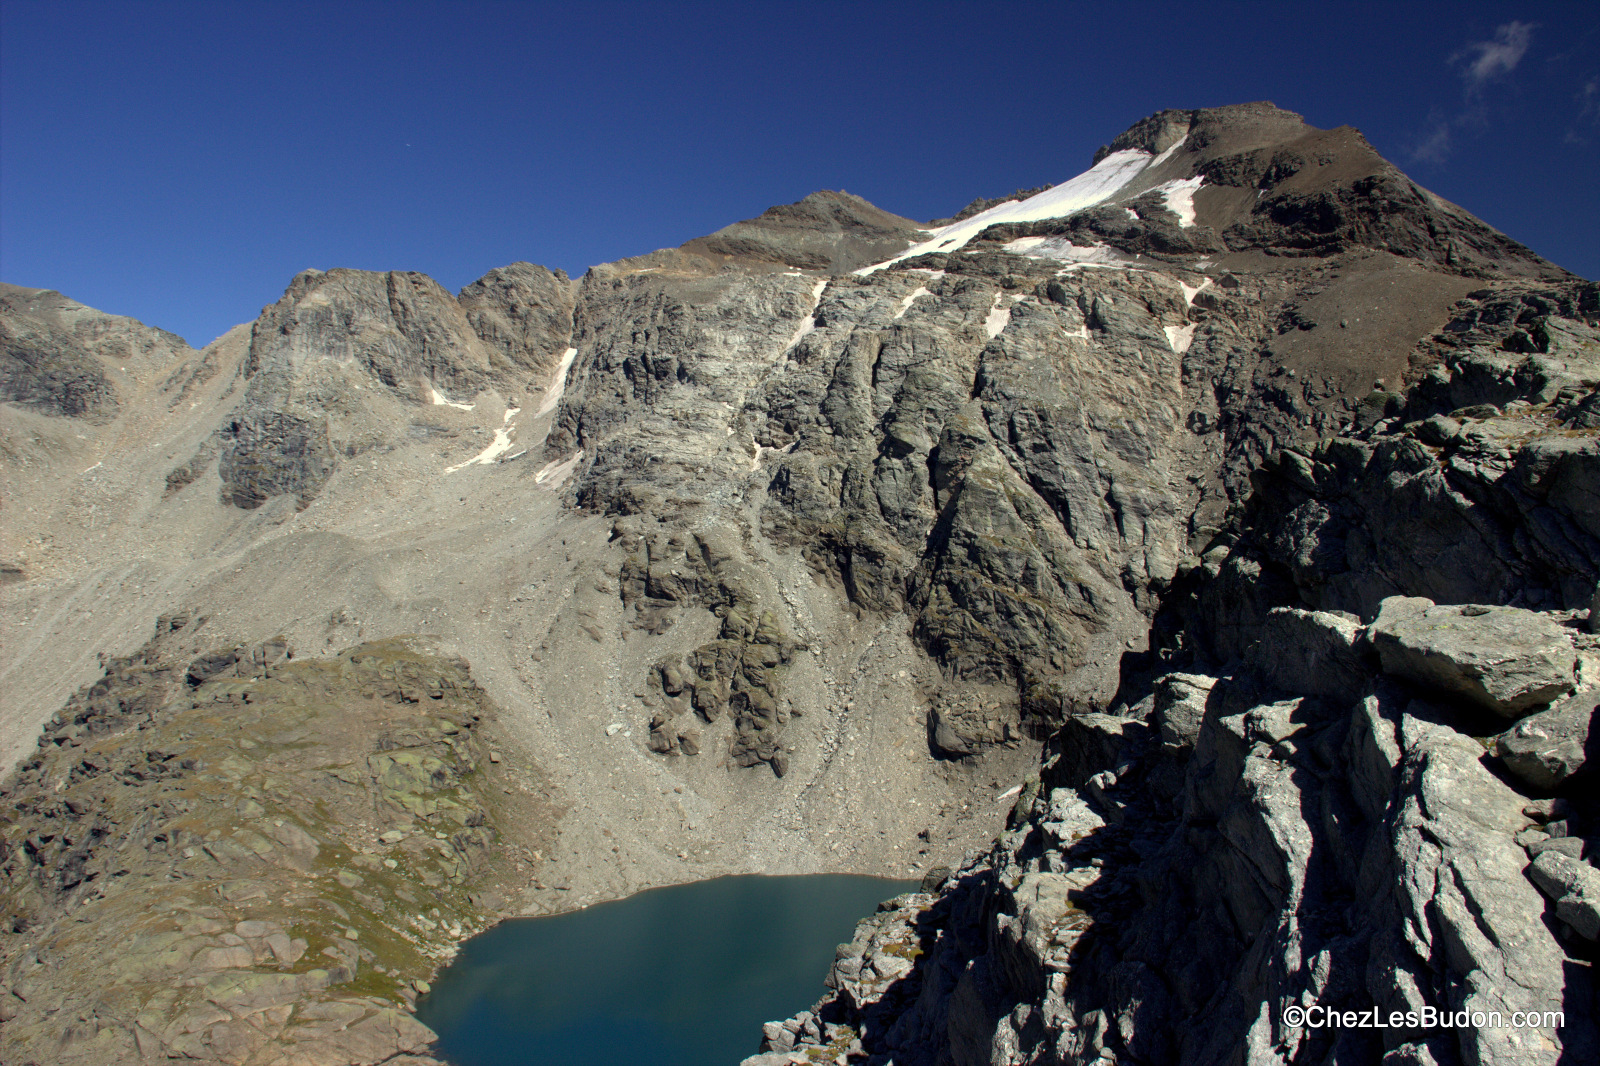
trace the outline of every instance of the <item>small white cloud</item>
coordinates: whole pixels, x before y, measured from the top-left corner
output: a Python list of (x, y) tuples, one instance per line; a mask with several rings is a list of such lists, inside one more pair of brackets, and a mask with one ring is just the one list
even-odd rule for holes
[(1595, 128), (1600, 128), (1600, 77), (1591, 77), (1573, 97), (1580, 104), (1575, 126), (1566, 131), (1564, 139), (1565, 143), (1576, 146), (1585, 146), (1589, 144), (1590, 131)]
[(1447, 118), (1435, 113), (1430, 116), (1431, 128), (1421, 138), (1411, 154), (1411, 161), (1443, 164), (1451, 153), (1456, 131), (1485, 125), (1489, 118), (1483, 95), (1490, 82), (1515, 70), (1527, 54), (1536, 24), (1512, 21), (1496, 27), (1492, 40), (1476, 42), (1449, 57), (1449, 64), (1459, 67), (1466, 91), (1463, 112)]
[(1412, 151), (1412, 162), (1419, 161), (1441, 164), (1446, 161), (1451, 149), (1451, 123), (1443, 121), (1437, 121), (1432, 130)]
[(1465, 63), (1462, 75), (1466, 82), (1469, 93), (1479, 92), (1492, 79), (1515, 70), (1527, 52), (1535, 24), (1513, 21), (1496, 28), (1493, 40), (1473, 43), (1452, 58), (1452, 62)]

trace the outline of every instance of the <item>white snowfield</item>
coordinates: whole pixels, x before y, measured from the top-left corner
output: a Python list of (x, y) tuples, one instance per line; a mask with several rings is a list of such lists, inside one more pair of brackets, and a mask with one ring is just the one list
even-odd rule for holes
[[(1090, 170), (1025, 200), (1003, 203), (964, 220), (928, 231), (931, 239), (914, 246), (892, 259), (857, 270), (857, 275), (865, 275), (907, 259), (932, 252), (952, 252), (962, 247), (986, 228), (999, 223), (1036, 221), (1066, 217), (1086, 208), (1108, 201), (1146, 170), (1163, 162), (1183, 144), (1182, 140), (1157, 156), (1134, 148), (1110, 153)], [(1192, 225), (1192, 201), (1187, 223)], [(1200, 179), (1190, 179), (1197, 187)]]
[(504, 428), (494, 429), (494, 440), (480, 453), (467, 461), (446, 468), (444, 473), (448, 475), (472, 465), (490, 465), (511, 448), (512, 442), (511, 434), (515, 427), (508, 421)]
[(1180, 287), (1184, 293), (1186, 304), (1192, 306), (1198, 293), (1208, 287), (1212, 284), (1212, 279), (1208, 278), (1203, 279), (1200, 285), (1196, 287), (1192, 287), (1179, 280)]
[(583, 457), (584, 453), (583, 449), (579, 449), (575, 454), (566, 459), (552, 460), (535, 474), (535, 484), (548, 489), (554, 489), (560, 486), (571, 474)]
[(925, 286), (921, 286), (902, 299), (894, 316), (895, 319), (902, 318), (910, 308), (913, 302), (921, 296), (931, 295), (930, 290)]
[(1191, 323), (1183, 326), (1165, 326), (1164, 329), (1171, 347), (1176, 353), (1185, 353), (1191, 345), (1196, 329), (1196, 324)]

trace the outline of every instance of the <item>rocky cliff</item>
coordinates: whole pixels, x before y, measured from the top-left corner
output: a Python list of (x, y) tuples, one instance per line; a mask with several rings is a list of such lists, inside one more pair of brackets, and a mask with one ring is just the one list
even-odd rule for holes
[[(1576, 405), (1570, 396), (1459, 413), (1455, 436), (1440, 440), (1441, 417), (1283, 453), (1262, 470), (1242, 516), (1179, 584), (1155, 676), (1110, 713), (1075, 715), (1054, 733), (996, 845), (867, 922), (840, 951), (828, 983), (838, 990), (807, 1014), (770, 1028), (764, 1063), (785, 1063), (812, 1048), (851, 1044), (862, 1061), (902, 1063), (1291, 1062), (1476, 1063), (1583, 1062), (1600, 1052), (1592, 968), (1600, 935), (1594, 843), (1600, 816), (1587, 775), (1600, 735), (1590, 730), (1600, 689), (1600, 638), (1588, 629), (1600, 545), (1584, 509), (1525, 471), (1542, 455), (1547, 473), (1595, 488), (1595, 472), (1556, 473), (1564, 461), (1594, 463), (1595, 439), (1567, 434)], [(1551, 536), (1569, 547), (1584, 605), (1563, 606), (1561, 564), (1538, 549)], [(1342, 504), (1342, 519), (1307, 523), (1305, 506)], [(1475, 470), (1474, 497), (1449, 490), (1455, 469)], [(1443, 540), (1464, 557), (1447, 563), (1428, 554)], [(1501, 533), (1500, 554), (1481, 546), (1484, 527)], [(1383, 483), (1386, 513), (1361, 512)]]
[[(483, 862), (500, 901), (464, 895), (454, 928), (720, 873), (836, 870), (927, 877), (926, 888), (871, 920), (835, 966), (829, 1000), (767, 1033), (769, 1055), (873, 1062), (1357, 1061), (1382, 1052), (1441, 1062), (1587, 1055), (1586, 803), (1573, 759), (1596, 650), (1581, 626), (1600, 574), (1596, 489), (1600, 292), (1417, 186), (1347, 128), (1323, 132), (1266, 103), (1153, 115), (1111, 142), (1077, 179), (988, 201), (923, 227), (845, 193), (821, 192), (683, 245), (592, 269), (578, 281), (523, 263), (492, 272), (454, 297), (422, 274), (308, 270), (259, 318), (198, 352), (43, 292), (8, 289), (4, 311), (6, 495), (29, 502), (4, 529), (4, 744), (16, 771), (9, 848), (50, 833), (37, 792), (73, 690), (121, 684), (156, 615), (205, 613), (211, 651), (291, 644), (312, 673), (415, 634), (433, 665), (494, 703), (508, 766), (535, 776), (556, 828), (525, 869), (492, 867), (504, 828), (482, 796)], [(1571, 1024), (1493, 1035), (1315, 1032), (1283, 1023), (1285, 1006), (1314, 1001), (1330, 1007), (1565, 1009)], [(132, 979), (122, 1005), (94, 1014), (106, 1045), (153, 1037), (215, 1059), (251, 1010), (162, 1000)], [(23, 890), (67, 862), (48, 850), (8, 898), (28, 929), (6, 939), (10, 978), (70, 987), (74, 897)], [(431, 967), (427, 951), (351, 972), (303, 995), (381, 1020)], [(375, 759), (414, 712), (358, 681), (321, 713), (373, 725), (344, 739), (372, 770), (355, 783), (392, 803)], [(362, 945), (391, 925), (386, 894), (336, 902)], [(370, 881), (360, 833), (327, 851), (333, 868)], [(322, 779), (285, 793), (283, 815), (322, 841), (305, 809)], [(258, 917), (214, 904), (207, 921), (311, 923), (310, 912)], [(436, 761), (480, 767), (451, 722)], [(275, 1049), (331, 1006), (274, 1020)], [(106, 337), (147, 354), (112, 376)], [(304, 704), (285, 698), (266, 733), (292, 732)], [(255, 965), (295, 968), (236, 931)], [(274, 874), (328, 899), (315, 870)], [(105, 899), (145, 907), (109, 869)], [(171, 722), (205, 703), (172, 687)], [(89, 806), (48, 815), (87, 827)]]

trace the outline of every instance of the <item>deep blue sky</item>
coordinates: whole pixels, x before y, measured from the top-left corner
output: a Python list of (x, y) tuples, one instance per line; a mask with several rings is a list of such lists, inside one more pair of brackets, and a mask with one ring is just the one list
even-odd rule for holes
[(1269, 99), (1323, 127), (1352, 124), (1418, 181), (1580, 275), (1600, 276), (1600, 4), (1172, 4), (650, 3), (76, 3), (0, 0), (0, 279), (43, 288), (206, 342), (276, 299), (294, 273), (308, 266), (423, 270), (455, 290), (496, 266), (524, 258), (577, 274), (590, 265), (679, 243), (819, 188), (844, 188), (913, 219), (950, 214), (972, 198), (1065, 179), (1087, 167), (1095, 148), (1153, 110)]

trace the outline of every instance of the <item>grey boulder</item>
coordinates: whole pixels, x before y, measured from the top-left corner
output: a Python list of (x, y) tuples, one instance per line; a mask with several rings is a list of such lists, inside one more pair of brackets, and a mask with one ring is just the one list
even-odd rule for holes
[(1600, 709), (1600, 692), (1588, 691), (1561, 701), (1547, 709), (1522, 719), (1496, 739), (1496, 752), (1509, 770), (1519, 778), (1538, 789), (1555, 791), (1587, 764), (1591, 744), (1600, 742), (1600, 735), (1593, 735), (1591, 727), (1596, 711)]
[(1397, 596), (1384, 599), (1368, 634), (1384, 672), (1458, 697), (1507, 718), (1514, 718), (1571, 691), (1578, 658), (1568, 631), (1546, 616), (1513, 607), (1470, 605), (1436, 605), (1426, 598)]

